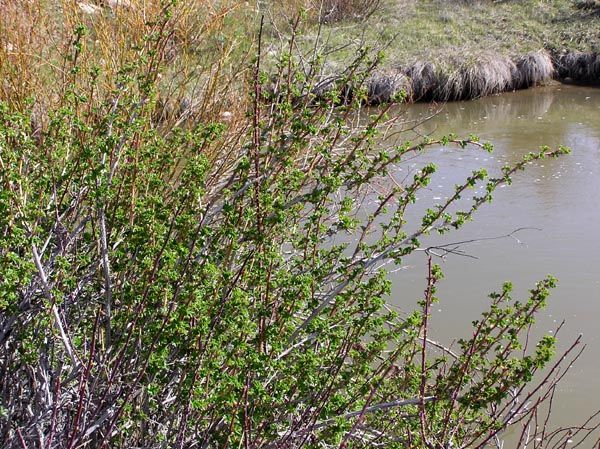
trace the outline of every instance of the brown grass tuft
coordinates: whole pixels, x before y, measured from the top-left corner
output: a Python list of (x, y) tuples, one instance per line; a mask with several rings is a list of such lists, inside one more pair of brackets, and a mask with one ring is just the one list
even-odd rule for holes
[(556, 71), (559, 78), (563, 80), (568, 79), (573, 82), (592, 84), (600, 84), (600, 54), (593, 52), (570, 52), (560, 55), (556, 59)]
[(437, 84), (436, 66), (433, 63), (424, 61), (416, 61), (405, 69), (403, 73), (411, 80), (411, 89), (413, 101), (428, 101), (432, 99), (433, 92), (436, 88)]
[(435, 95), (440, 101), (472, 99), (503, 92), (512, 88), (515, 65), (508, 57), (495, 54), (486, 54), (463, 59), (457, 63), (454, 70), (441, 73), (439, 85)]
[(393, 71), (388, 72), (378, 72), (373, 74), (367, 81), (367, 100), (369, 104), (376, 104), (387, 103), (395, 100), (399, 95), (405, 99), (410, 99), (412, 95), (411, 80), (401, 72)]
[(472, 99), (502, 92), (512, 89), (513, 83), (513, 76), (516, 71), (516, 65), (507, 57), (492, 53), (474, 56), (456, 56), (435, 65), (433, 63), (420, 61), (409, 66), (404, 72), (412, 81), (412, 88), (413, 98), (418, 101), (443, 101)]
[(554, 73), (554, 67), (551, 56), (544, 50), (530, 53), (517, 60), (516, 64), (517, 70), (514, 81), (514, 88), (519, 89), (526, 88), (540, 84), (552, 78)]

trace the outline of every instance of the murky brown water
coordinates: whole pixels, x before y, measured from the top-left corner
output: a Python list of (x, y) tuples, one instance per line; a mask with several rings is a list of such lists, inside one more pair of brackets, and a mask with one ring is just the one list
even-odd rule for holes
[[(559, 279), (559, 286), (552, 294), (548, 308), (538, 322), (542, 331), (549, 332), (563, 319), (567, 321), (560, 335), (560, 346), (565, 348), (580, 332), (588, 346), (584, 354), (562, 384), (560, 396), (555, 404), (555, 418), (559, 426), (581, 421), (593, 410), (600, 408), (600, 89), (569, 86), (555, 86), (510, 93), (469, 102), (452, 103), (445, 106), (442, 113), (420, 126), (420, 132), (437, 135), (452, 131), (463, 137), (473, 132), (495, 144), (495, 152), (490, 155), (482, 151), (434, 148), (425, 155), (401, 165), (398, 171), (409, 173), (425, 161), (438, 164), (438, 172), (428, 191), (421, 195), (424, 204), (436, 203), (453, 192), (453, 186), (463, 180), (473, 169), (484, 167), (493, 175), (506, 162), (517, 162), (527, 152), (537, 150), (540, 145), (557, 146), (562, 143), (572, 148), (573, 154), (557, 159), (546, 160), (515, 176), (513, 185), (497, 190), (493, 204), (485, 206), (476, 217), (459, 232), (445, 237), (446, 241), (493, 237), (508, 234), (520, 227), (535, 227), (541, 230), (523, 230), (516, 235), (518, 239), (485, 240), (461, 247), (477, 259), (450, 255), (441, 265), (447, 277), (439, 286), (440, 303), (436, 305), (433, 320), (433, 333), (438, 340), (445, 342), (468, 335), (471, 322), (485, 309), (487, 293), (499, 289), (503, 281), (511, 280), (521, 297), (537, 281), (551, 273)], [(410, 309), (425, 287), (425, 255), (409, 259), (410, 268), (393, 274), (393, 302), (402, 308)], [(406, 120), (418, 120), (429, 115), (429, 105), (412, 105), (406, 111)]]

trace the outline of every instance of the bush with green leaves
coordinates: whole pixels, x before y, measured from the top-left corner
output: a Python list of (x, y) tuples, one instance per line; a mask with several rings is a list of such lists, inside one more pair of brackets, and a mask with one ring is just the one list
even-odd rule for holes
[[(523, 301), (512, 300), (510, 284), (490, 296), (490, 307), (455, 351), (442, 349), (428, 338), (430, 312), (441, 271), (419, 240), (430, 233), (445, 233), (461, 227), (512, 174), (534, 160), (566, 153), (545, 148), (491, 177), (483, 170), (474, 171), (446, 202), (432, 206), (418, 223), (405, 218), (436, 170), (425, 164), (414, 176), (378, 195), (370, 189), (406, 158), (439, 144), (491, 152), (491, 145), (451, 135), (388, 147), (378, 136), (390, 119), (385, 107), (364, 114), (361, 93), (374, 61), (362, 54), (338, 83), (324, 92), (316, 89), (319, 57), (309, 62), (284, 49), (273, 79), (262, 72), (260, 51), (246, 85), (247, 117), (234, 122), (207, 113), (169, 127), (155, 121), (163, 49), (172, 15), (165, 16), (161, 33), (149, 37), (136, 59), (125, 63), (111, 90), (101, 96), (95, 87), (102, 74), (102, 66), (90, 72), (79, 70), (85, 29), (79, 28), (73, 41), (76, 57), (68, 60), (70, 75), (59, 105), (45, 112), (39, 127), (32, 123), (31, 111), (0, 104), (0, 437), (3, 448), (266, 448), (335, 447), (445, 448), (483, 447), (500, 438), (502, 431), (515, 422), (531, 427), (577, 349), (577, 343), (539, 378), (534, 377), (549, 363), (555, 347), (551, 336), (523, 347), (532, 324), (555, 282), (551, 277), (538, 283)], [(385, 303), (392, 288), (386, 270), (417, 250), (426, 250), (429, 264), (422, 298), (414, 298), (415, 312), (402, 317)], [(488, 186), (463, 209), (457, 206), (479, 182)], [(351, 103), (340, 105), (348, 84), (355, 86)], [(544, 426), (526, 436), (533, 438), (547, 431)]]

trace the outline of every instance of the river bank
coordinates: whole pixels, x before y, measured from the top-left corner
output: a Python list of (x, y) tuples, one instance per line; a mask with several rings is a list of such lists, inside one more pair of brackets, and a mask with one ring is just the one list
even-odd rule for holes
[(567, 83), (594, 85), (600, 84), (600, 3), (594, 0), (584, 1), (555, 0), (551, 1), (499, 1), (381, 0), (371, 15), (359, 20), (355, 17), (309, 25), (298, 38), (298, 46), (318, 49), (324, 55), (324, 71), (326, 79), (343, 75), (361, 47), (384, 52), (385, 58), (366, 82), (366, 100), (372, 105), (400, 98), (406, 101), (447, 101), (471, 99), (503, 92), (522, 89), (556, 80)]
[(404, 67), (377, 72), (367, 81), (367, 102), (374, 104), (392, 101), (399, 96), (409, 102), (428, 101), (450, 101), (474, 99), (504, 92), (529, 88), (555, 80), (568, 84), (600, 85), (600, 55), (595, 52), (566, 51), (554, 55), (544, 49), (523, 55), (515, 59), (499, 54), (484, 53), (479, 55), (458, 57), (448, 61), (417, 61)]

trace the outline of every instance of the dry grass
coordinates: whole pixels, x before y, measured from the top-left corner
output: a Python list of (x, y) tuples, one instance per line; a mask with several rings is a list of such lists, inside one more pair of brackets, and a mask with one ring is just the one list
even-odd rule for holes
[(465, 56), (456, 62), (456, 68), (450, 72), (441, 71), (440, 80), (435, 96), (438, 101), (471, 99), (499, 93), (512, 89), (513, 83), (513, 74), (515, 70), (515, 64), (507, 57), (495, 54), (484, 54), (476, 57), (472, 56)]
[(42, 2), (13, 0), (0, 0), (0, 34), (2, 38), (0, 45), (0, 99), (15, 107), (23, 107), (25, 101), (35, 93), (46, 89), (49, 73), (59, 71), (60, 67), (55, 66), (52, 55), (63, 39), (60, 23), (54, 19), (53, 11)]
[(567, 52), (555, 58), (557, 67), (557, 74), (560, 79), (573, 82), (592, 84), (600, 84), (600, 55), (595, 52)]
[[(489, 53), (481, 55), (455, 55), (446, 60), (435, 63), (428, 61), (416, 61), (402, 70), (381, 70), (374, 73), (366, 81), (366, 101), (370, 104), (378, 104), (390, 102), (399, 96), (406, 101), (450, 101), (474, 99), (512, 90), (521, 82), (522, 77), (516, 64), (510, 58), (498, 54)], [(538, 72), (537, 66), (530, 65), (531, 76), (537, 76)], [(544, 71), (541, 79), (546, 79)]]
[(416, 101), (426, 101), (430, 100), (438, 82), (435, 65), (433, 63), (424, 61), (417, 61), (405, 68), (404, 73), (411, 81), (412, 98)]
[(348, 20), (364, 20), (369, 18), (372, 14), (376, 12), (382, 0), (313, 0), (313, 4), (319, 12), (319, 21), (322, 23), (330, 23)]
[(540, 84), (549, 80), (553, 77), (554, 71), (554, 67), (551, 56), (545, 51), (542, 50), (530, 53), (517, 60), (516, 64), (517, 70), (514, 82), (514, 87), (517, 89), (526, 88)]
[(440, 61), (436, 64), (425, 61), (418, 61), (408, 66), (403, 72), (411, 79), (413, 98), (418, 101), (443, 101), (471, 99), (507, 91), (513, 89), (513, 78), (517, 66), (506, 56), (491, 53), (476, 56), (470, 55), (454, 56), (445, 61)]
[[(40, 1), (0, 0), (0, 32), (4, 38), (0, 48), (0, 99), (21, 109), (32, 97), (39, 111), (53, 109), (67, 88), (74, 84), (84, 92), (89, 86), (76, 83), (89, 83), (89, 77), (76, 77), (65, 68), (75, 64), (78, 72), (87, 74), (99, 68), (91, 104), (100, 104), (110, 98), (120, 77), (124, 75), (122, 68), (132, 64), (146, 64), (147, 73), (160, 73), (158, 99), (164, 106), (165, 113), (160, 119), (164, 122), (174, 122), (189, 118), (218, 119), (224, 112), (241, 116), (245, 114), (245, 106), (240, 102), (239, 91), (231, 86), (234, 78), (239, 85), (244, 83), (245, 69), (249, 60), (247, 52), (252, 42), (239, 38), (250, 35), (245, 28), (254, 24), (240, 18), (253, 14), (253, 10), (242, 0), (225, 0), (217, 2), (209, 0), (185, 0), (178, 3), (169, 20), (169, 36), (160, 36), (164, 31), (157, 22), (150, 21), (149, 17), (161, 17), (165, 12), (163, 3), (134, 0), (115, 2), (52, 0)], [(162, 39), (161, 54), (140, 59), (151, 43), (145, 39), (150, 34)], [(75, 29), (82, 24), (86, 29), (79, 48), (75, 48)], [(156, 63), (161, 65), (160, 71), (155, 70)]]
[(367, 81), (367, 101), (371, 104), (376, 104), (387, 103), (401, 98), (407, 100), (412, 99), (412, 88), (411, 81), (407, 76), (400, 72), (393, 70), (374, 73)]

